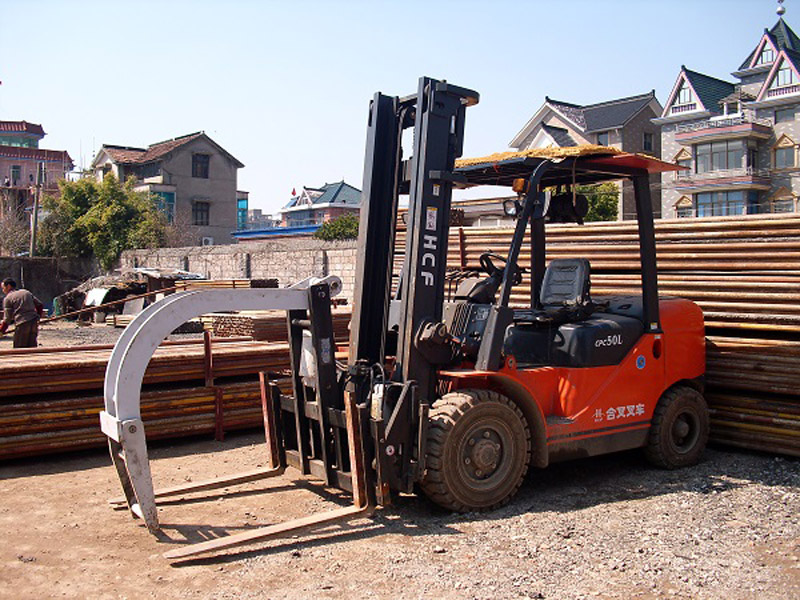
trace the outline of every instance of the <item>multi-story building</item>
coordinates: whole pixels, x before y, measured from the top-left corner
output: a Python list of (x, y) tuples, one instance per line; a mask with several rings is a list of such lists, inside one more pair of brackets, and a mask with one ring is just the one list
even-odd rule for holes
[(20, 211), (31, 206), (40, 165), (43, 165), (42, 191), (55, 194), (58, 190), (58, 181), (65, 178), (66, 173), (73, 169), (73, 163), (68, 153), (62, 150), (39, 149), (39, 143), (46, 134), (41, 125), (29, 123), (25, 121), (0, 121), (0, 178), (3, 201), (0, 205), (0, 213), (7, 210)]
[[(655, 96), (655, 91), (639, 95), (611, 100), (589, 105), (581, 105), (559, 101), (546, 97), (543, 104), (508, 145), (518, 150), (556, 146), (560, 147), (590, 144), (612, 146), (628, 152), (660, 156), (660, 140), (658, 127), (651, 120), (661, 114), (662, 108)], [(636, 213), (632, 184), (626, 182), (621, 188), (618, 206), (618, 218), (635, 218)], [(661, 203), (659, 189), (660, 179), (654, 175), (651, 179), (652, 201), (655, 216), (660, 216)]]
[(664, 217), (697, 217), (797, 211), (800, 192), (800, 163), (797, 158), (800, 141), (800, 40), (781, 16), (772, 29), (766, 29), (753, 50), (732, 74), (739, 81), (730, 82), (690, 70), (683, 65), (661, 116), (652, 121), (661, 126), (662, 159), (686, 167), (684, 171), (662, 174), (662, 213)]
[(92, 168), (97, 179), (101, 181), (106, 174), (112, 173), (122, 182), (133, 176), (137, 181), (136, 190), (149, 193), (157, 197), (168, 221), (191, 231), (196, 244), (201, 245), (233, 243), (232, 232), (237, 229), (242, 216), (247, 214), (247, 192), (237, 191), (237, 170), (245, 166), (202, 131), (150, 145), (147, 149), (103, 144), (92, 163)]
[(358, 214), (361, 200), (361, 191), (343, 181), (335, 183), (326, 184), (318, 188), (303, 187), (300, 193), (293, 196), (289, 202), (280, 210), (282, 227), (290, 227), (320, 225), (335, 218), (349, 213)]

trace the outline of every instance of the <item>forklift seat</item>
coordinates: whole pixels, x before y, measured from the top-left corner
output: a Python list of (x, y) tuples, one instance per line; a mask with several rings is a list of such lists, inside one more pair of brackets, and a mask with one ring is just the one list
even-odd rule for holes
[(590, 295), (590, 262), (586, 259), (554, 259), (548, 265), (544, 275), (540, 295), (541, 309), (514, 310), (514, 321), (518, 323), (550, 327), (586, 319), (601, 306), (592, 302)]
[(540, 303), (546, 312), (561, 308), (583, 306), (591, 304), (590, 291), (590, 262), (586, 259), (553, 259), (547, 267), (543, 280), (540, 296)]

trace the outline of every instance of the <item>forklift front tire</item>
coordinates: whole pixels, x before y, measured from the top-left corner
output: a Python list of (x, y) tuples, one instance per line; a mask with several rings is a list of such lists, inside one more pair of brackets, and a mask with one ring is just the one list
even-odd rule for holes
[(427, 444), (426, 474), (421, 486), (425, 494), (435, 503), (447, 509), (459, 512), (491, 510), (505, 504), (518, 490), (527, 472), (531, 456), (531, 435), (525, 417), (514, 403), (504, 396), (489, 390), (463, 390), (445, 395), (434, 403), (430, 413)]
[(697, 463), (706, 445), (709, 435), (709, 415), (706, 401), (698, 391), (690, 387), (680, 385), (667, 390), (660, 399), (655, 409), (645, 449), (646, 458), (655, 466), (672, 469), (689, 466)]

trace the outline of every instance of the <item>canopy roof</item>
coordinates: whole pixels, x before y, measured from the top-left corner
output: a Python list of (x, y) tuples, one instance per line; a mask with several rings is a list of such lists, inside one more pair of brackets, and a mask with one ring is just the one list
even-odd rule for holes
[(554, 164), (541, 180), (544, 186), (563, 185), (574, 183), (588, 184), (631, 177), (640, 174), (651, 174), (679, 170), (683, 168), (646, 155), (626, 153), (613, 147), (591, 145), (532, 149), (516, 152), (496, 153), (485, 157), (456, 160), (456, 172), (465, 177), (467, 181), (466, 187), (477, 185), (490, 185), (511, 186), (514, 179), (529, 177), (533, 169), (547, 159)]

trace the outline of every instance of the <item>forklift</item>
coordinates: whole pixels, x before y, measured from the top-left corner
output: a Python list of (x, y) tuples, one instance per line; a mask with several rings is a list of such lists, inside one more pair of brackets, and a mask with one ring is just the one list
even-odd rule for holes
[[(656, 159), (599, 146), (530, 150), (461, 161), (466, 110), (479, 102), (477, 92), (423, 76), (415, 94), (403, 98), (376, 93), (370, 104), (353, 307), (347, 361), (337, 358), (331, 321), (331, 299), (342, 287), (337, 277), (306, 281), (287, 289), (194, 291), (170, 296), (137, 317), (115, 347), (108, 369), (101, 422), (126, 497), (112, 501), (143, 519), (152, 532), (159, 531), (155, 499), (282, 474), (288, 466), (354, 496), (352, 506), (173, 550), (164, 556), (175, 560), (353, 518), (391, 504), (393, 495), (419, 490), (439, 506), (458, 512), (493, 510), (511, 500), (532, 465), (541, 469), (558, 461), (642, 447), (652, 464), (670, 469), (696, 464), (708, 440), (709, 418), (703, 395), (705, 348), (703, 316), (697, 304), (678, 298), (659, 298), (649, 175), (680, 168)], [(282, 394), (268, 373), (262, 373), (262, 398), (268, 457), (266, 470), (154, 492), (151, 482), (138, 394), (148, 359), (173, 324), (219, 306), (228, 310), (253, 307), (286, 309), (293, 394)], [(643, 288), (638, 296), (591, 297), (591, 265), (587, 259), (546, 259), (546, 222), (581, 222), (588, 206), (574, 186), (624, 179), (634, 183)], [(449, 220), (453, 188), (487, 184), (508, 186), (518, 195), (503, 205), (516, 224), (507, 254), (484, 253), (480, 258), (483, 275), (463, 280), (449, 301), (445, 297)], [(400, 196), (408, 194), (406, 249), (399, 284), (393, 285), (393, 266)], [(528, 274), (530, 298), (525, 307), (511, 306), (511, 290)], [(411, 157), (403, 156), (403, 131), (414, 128)], [(524, 268), (517, 263), (527, 236), (531, 260)], [(573, 193), (551, 194), (556, 187), (572, 188)]]

